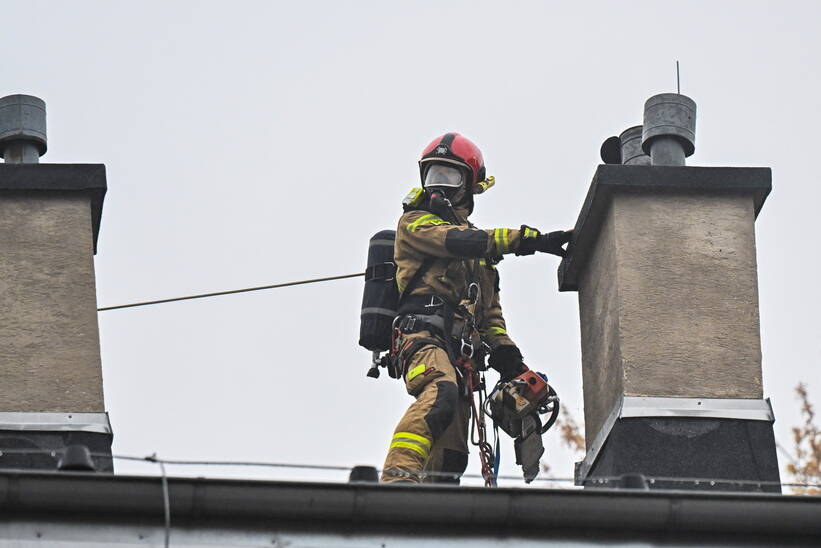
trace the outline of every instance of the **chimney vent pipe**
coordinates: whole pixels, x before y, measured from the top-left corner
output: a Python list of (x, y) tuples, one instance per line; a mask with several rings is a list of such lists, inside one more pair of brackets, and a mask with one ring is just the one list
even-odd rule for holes
[(623, 131), (618, 137), (614, 136), (610, 137), (603, 142), (600, 149), (600, 154), (602, 161), (606, 164), (631, 165), (650, 165), (651, 161), (649, 156), (642, 151), (642, 134), (643, 126), (639, 125), (628, 128)]
[(621, 150), (622, 165), (651, 165), (650, 157), (643, 152), (642, 147), (642, 138), (643, 126), (632, 126), (624, 131), (619, 135)]
[(696, 114), (696, 103), (688, 97), (679, 94), (667, 93), (657, 95), (650, 98), (645, 103), (642, 139), (642, 150), (651, 157), (651, 165), (674, 166), (685, 166), (685, 158), (694, 153)]
[(0, 98), (0, 157), (4, 158), (6, 163), (20, 164), (25, 163), (39, 163), (39, 158), (47, 151), (46, 120), (46, 109), (44, 101), (34, 96), (17, 94)]

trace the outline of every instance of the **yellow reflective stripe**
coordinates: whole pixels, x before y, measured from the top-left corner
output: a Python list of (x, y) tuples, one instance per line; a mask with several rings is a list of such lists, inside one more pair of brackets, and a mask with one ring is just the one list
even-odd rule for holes
[(488, 330), (489, 334), (494, 335), (492, 336), (506, 335), (507, 333), (505, 329), (500, 327), (489, 327)]
[(427, 438), (423, 436), (409, 432), (396, 432), (393, 437), (390, 449), (397, 448), (405, 448), (410, 449), (420, 454), (424, 458), (428, 457), (431, 446), (431, 441)]
[(411, 381), (414, 378), (420, 374), (424, 373), (426, 369), (426, 364), (420, 364), (409, 371), (406, 378), (407, 381)]
[(506, 228), (502, 229), (496, 228), (498, 229), (494, 229), (494, 240), (497, 248), (497, 252), (501, 254), (506, 253), (509, 249), (509, 229)]
[(496, 245), (497, 251), (501, 253), (501, 246), (502, 248), (501, 239), (501, 229), (496, 228), (498, 229), (494, 229), (494, 240)]
[(393, 439), (395, 441), (400, 439), (411, 440), (416, 442), (422, 444), (425, 448), (430, 449), (431, 445), (431, 441), (427, 438), (423, 436), (414, 433), (408, 432), (398, 432), (394, 434)]
[(396, 441), (390, 445), (389, 449), (400, 448), (405, 448), (410, 449), (420, 454), (424, 458), (428, 458), (429, 451), (417, 445), (412, 442)]
[(451, 224), (436, 215), (432, 214), (426, 214), (421, 217), (412, 223), (408, 225), (407, 229), (411, 232), (415, 232), (417, 228), (421, 226), (428, 225), (434, 225)]
[(486, 266), (487, 264), (486, 260), (484, 259), (479, 259), (479, 264), (482, 266)]
[(426, 221), (436, 216), (432, 214), (426, 214), (421, 217), (412, 223), (408, 225), (407, 229), (411, 232), (414, 232), (418, 226)]
[(538, 231), (527, 227), (526, 229), (525, 227), (524, 237), (527, 238), (533, 238), (538, 237), (539, 233)]

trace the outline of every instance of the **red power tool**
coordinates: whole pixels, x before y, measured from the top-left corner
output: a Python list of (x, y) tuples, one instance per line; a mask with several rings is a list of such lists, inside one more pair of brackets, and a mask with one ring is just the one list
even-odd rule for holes
[[(513, 438), (516, 455), (516, 463), (522, 466), (525, 482), (530, 483), (539, 473), (539, 460), (544, 452), (542, 436), (556, 421), (559, 411), (559, 399), (555, 391), (548, 383), (546, 375), (531, 370), (527, 370), (510, 381), (498, 383), (488, 399), (487, 413), (494, 420), (495, 424)], [(544, 414), (549, 414), (543, 426), (540, 417)]]

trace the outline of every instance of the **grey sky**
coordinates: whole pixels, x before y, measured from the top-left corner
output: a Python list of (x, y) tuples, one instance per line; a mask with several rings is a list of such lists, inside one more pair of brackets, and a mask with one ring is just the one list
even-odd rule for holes
[[(431, 138), (448, 130), (461, 131), (479, 144), (498, 186), (478, 199), (474, 222), (484, 227), (531, 225), (548, 231), (573, 226), (595, 167), (601, 140), (641, 121), (643, 101), (656, 93), (675, 90), (675, 59), (682, 64), (682, 92), (698, 102), (697, 150), (689, 165), (772, 166), (774, 189), (757, 223), (765, 393), (774, 401), (777, 437), (787, 446), (798, 415), (792, 388), (802, 379), (821, 402), (818, 311), (821, 306), (817, 251), (819, 187), (817, 161), (821, 71), (818, 67), (821, 4), (814, 2), (445, 2), (28, 2), (4, 2), (0, 94), (30, 93), (47, 101), (50, 146), (43, 162), (105, 162), (109, 181), (96, 262), (100, 306), (364, 270), (368, 238), (379, 229), (395, 227), (403, 195), (418, 182), (417, 155)], [(179, 457), (381, 466), (392, 429), (410, 399), (396, 381), (366, 379), (369, 354), (356, 345), (362, 280), (352, 280), (100, 314), (106, 404), (115, 430), (114, 452)], [(502, 298), (509, 330), (532, 366), (547, 372), (576, 418), (582, 414), (577, 294), (556, 292), (555, 256), (506, 259), (502, 265)], [(572, 457), (551, 433), (546, 441), (549, 462), (558, 476), (572, 476)], [(218, 469), (202, 473), (287, 477), (284, 472)], [(503, 472), (517, 475), (511, 443), (503, 446)], [(122, 472), (151, 470), (121, 462)], [(468, 472), (479, 471), (475, 451)]]

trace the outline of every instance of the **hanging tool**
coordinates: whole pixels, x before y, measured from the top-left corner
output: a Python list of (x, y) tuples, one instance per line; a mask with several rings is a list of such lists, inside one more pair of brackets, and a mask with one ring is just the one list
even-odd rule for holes
[[(517, 464), (522, 466), (525, 482), (530, 483), (539, 473), (539, 461), (544, 452), (542, 436), (556, 421), (559, 411), (559, 398), (555, 391), (548, 383), (546, 375), (531, 370), (527, 370), (510, 381), (498, 383), (486, 401), (486, 414), (491, 417), (496, 425), (513, 438)], [(542, 426), (541, 415), (549, 415)]]

